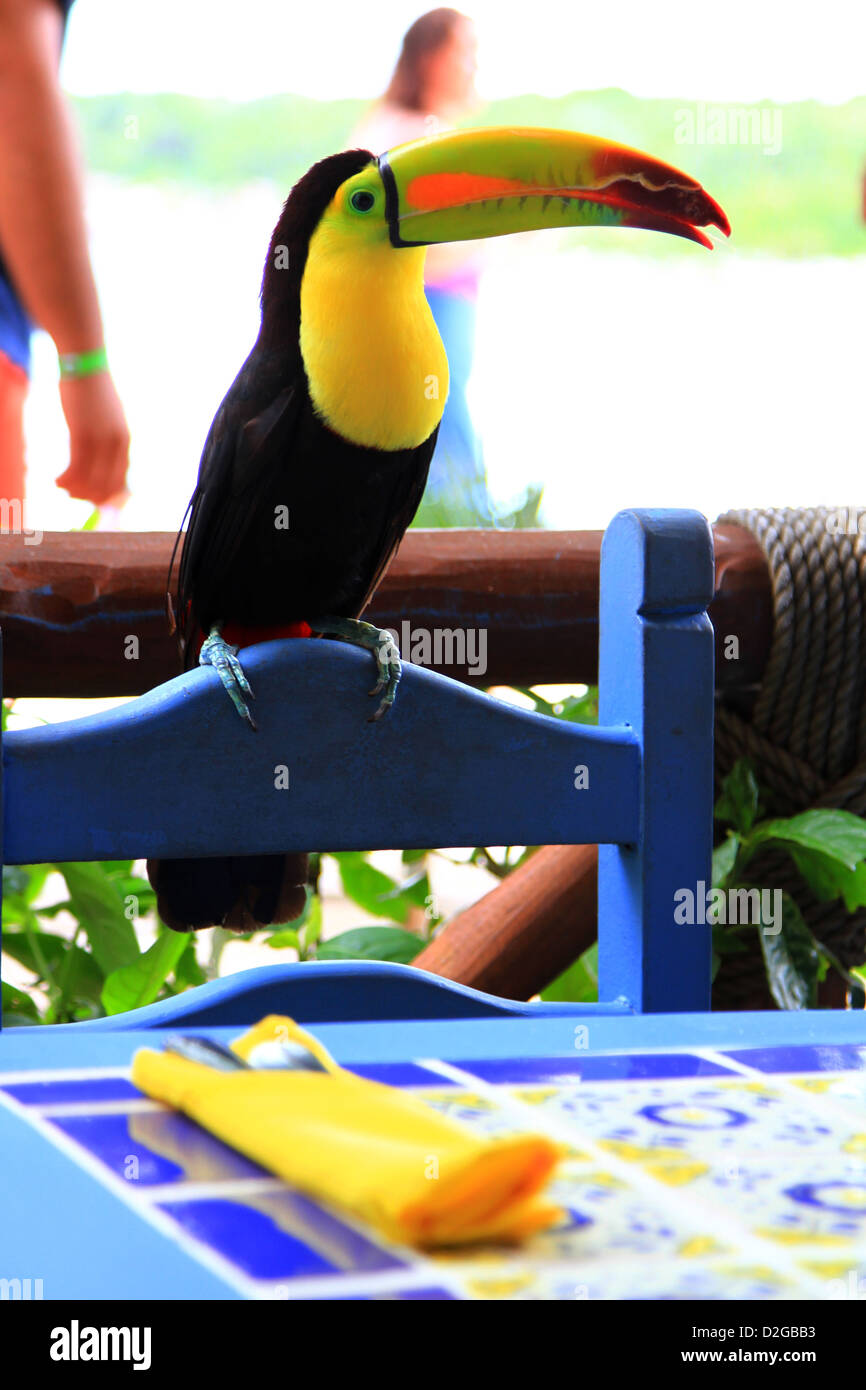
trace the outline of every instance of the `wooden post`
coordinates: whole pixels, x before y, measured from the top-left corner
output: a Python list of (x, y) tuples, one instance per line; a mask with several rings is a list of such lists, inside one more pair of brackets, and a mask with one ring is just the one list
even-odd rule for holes
[(475, 904), (453, 918), (439, 935), (414, 961), (415, 967), (505, 998), (529, 999), (564, 971), (596, 938), (597, 851), (595, 846), (543, 846), (533, 856)]

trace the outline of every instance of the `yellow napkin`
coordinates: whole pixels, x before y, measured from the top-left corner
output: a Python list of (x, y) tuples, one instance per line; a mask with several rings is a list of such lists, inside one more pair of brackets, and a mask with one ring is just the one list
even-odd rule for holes
[(406, 1092), (355, 1076), (340, 1067), (317, 1040), (287, 1018), (269, 1016), (231, 1045), (243, 1058), (261, 1041), (294, 1039), (310, 1049), (327, 1068), (326, 1072), (265, 1070), (221, 1072), (170, 1053), (142, 1049), (134, 1055), (132, 1081), (150, 1096), (182, 1110), (215, 1135), (303, 1191), (374, 1225), (393, 1241), (429, 1247), (493, 1240), (516, 1241), (553, 1223), (562, 1213), (540, 1195), (562, 1152), (546, 1137), (530, 1134), (497, 1139), (480, 1136)]

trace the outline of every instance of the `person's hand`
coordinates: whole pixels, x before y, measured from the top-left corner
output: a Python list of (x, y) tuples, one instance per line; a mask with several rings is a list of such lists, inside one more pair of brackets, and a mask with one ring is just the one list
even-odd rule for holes
[(106, 371), (60, 381), (61, 402), (70, 437), (70, 464), (55, 482), (73, 498), (87, 500), (98, 506), (109, 504), (119, 506), (129, 496), (125, 485), (129, 459), (130, 434), (121, 402), (110, 376)]

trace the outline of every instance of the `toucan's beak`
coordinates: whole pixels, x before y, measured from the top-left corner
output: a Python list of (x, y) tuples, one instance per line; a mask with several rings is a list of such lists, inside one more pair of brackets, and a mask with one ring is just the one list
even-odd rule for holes
[(723, 210), (692, 177), (639, 151), (584, 134), (543, 129), (493, 128), (450, 133), (398, 146), (377, 161), (386, 191), (386, 209), (393, 246), (412, 246), (490, 237), (514, 232), (587, 225), (629, 226), (671, 233), (711, 247), (713, 242), (698, 228), (712, 224), (729, 236), (730, 226)]

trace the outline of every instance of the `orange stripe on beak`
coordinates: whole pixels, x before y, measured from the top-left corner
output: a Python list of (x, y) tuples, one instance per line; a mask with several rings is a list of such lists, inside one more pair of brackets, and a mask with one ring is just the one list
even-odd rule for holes
[(435, 211), (494, 197), (518, 194), (529, 189), (518, 180), (461, 172), (452, 173), (444, 172), (417, 176), (409, 182), (406, 191), (406, 205), (414, 211)]

